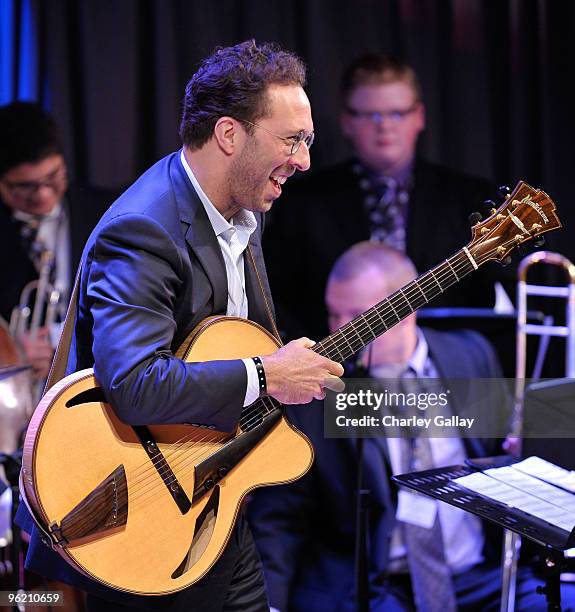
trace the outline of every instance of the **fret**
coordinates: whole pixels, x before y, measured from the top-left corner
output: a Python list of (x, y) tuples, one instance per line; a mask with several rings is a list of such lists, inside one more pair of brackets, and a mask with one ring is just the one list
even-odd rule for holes
[(424, 299), (425, 303), (428, 303), (429, 300), (417, 280), (414, 280), (412, 284), (418, 288)]
[(399, 289), (393, 294), (351, 321), (313, 347), (314, 351), (341, 362), (357, 352), (386, 331), (417, 310), (422, 304), (426, 304), (434, 297), (472, 271), (473, 267), (462, 251), (452, 256), (453, 262), (446, 260), (431, 270)]
[(354, 353), (353, 346), (349, 343), (347, 338), (345, 334), (345, 329), (350, 326), (352, 322), (351, 322), (339, 329), (339, 331), (335, 333), (337, 334), (344, 340), (351, 352), (352, 355)]
[[(263, 406), (266, 411), (266, 415), (270, 414), (275, 410), (281, 406), (281, 404), (271, 398), (267, 397), (268, 398), (262, 398), (262, 402)], [(272, 404), (269, 407), (268, 404)]]
[(367, 320), (365, 315), (368, 313), (365, 313), (361, 315), (360, 316), (359, 318), (363, 319), (364, 322), (371, 335), (373, 336), (373, 340), (377, 338), (378, 336), (372, 329), (370, 324)]
[[(351, 326), (350, 324), (350, 329), (356, 334), (362, 345), (364, 344), (364, 341), (361, 334), (360, 333), (356, 328), (357, 324), (352, 322)], [(362, 314), (353, 321), (357, 321), (359, 324), (359, 319), (360, 319), (364, 316)]]
[(320, 354), (325, 355), (323, 356), (328, 356), (333, 359), (334, 356), (329, 355), (328, 350), (326, 345), (324, 350), (324, 344), (328, 343), (334, 348), (341, 361), (345, 360), (337, 345), (334, 341), (333, 336), (328, 336), (316, 345), (315, 344), (314, 350)]
[(451, 270), (456, 279), (456, 281), (458, 281), (460, 280), (458, 275), (457, 274), (449, 261), (449, 259), (447, 259), (446, 262)]
[(418, 286), (423, 294), (427, 303), (437, 295), (437, 291), (436, 286), (438, 284), (436, 280), (430, 272), (429, 272), (414, 281)]
[(434, 279), (438, 286), (441, 293), (443, 290), (443, 288), (435, 276), (433, 269), (429, 271), (429, 275)]
[[(396, 291), (388, 298), (391, 304), (395, 303), (397, 310), (394, 307), (394, 311), (398, 314), (403, 312), (405, 306), (398, 301), (402, 298), (402, 296), (399, 291)], [(404, 314), (399, 315), (399, 320), (403, 320), (407, 314), (410, 314), (411, 309), (409, 313)], [(409, 306), (409, 301), (408, 304)]]
[(378, 307), (376, 306), (366, 312), (374, 312), (378, 317), (384, 327), (383, 334), (386, 330), (387, 332), (388, 327), (380, 312)]
[(393, 305), (390, 298), (389, 299), (388, 297), (387, 302), (391, 307), (397, 318), (397, 321), (395, 322), (400, 322), (402, 319), (398, 314)]
[(401, 288), (398, 290), (404, 298), (412, 313), (413, 311), (414, 313), (414, 309), (411, 304), (409, 300), (405, 295), (402, 289)]

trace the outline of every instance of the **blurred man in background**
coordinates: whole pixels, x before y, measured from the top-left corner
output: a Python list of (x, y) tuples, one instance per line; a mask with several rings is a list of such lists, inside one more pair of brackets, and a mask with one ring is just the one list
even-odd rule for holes
[[(342, 132), (352, 145), (353, 155), (349, 160), (311, 175), (288, 186), (280, 204), (273, 212), (264, 242), (271, 286), (275, 296), (280, 327), (288, 338), (304, 333), (317, 339), (325, 336), (327, 319), (323, 298), (328, 273), (338, 256), (356, 242), (369, 239), (381, 242), (408, 254), (420, 272), (426, 271), (467, 244), (471, 237), (468, 216), (495, 192), (489, 182), (425, 161), (417, 152), (417, 143), (426, 123), (425, 110), (420, 84), (412, 68), (396, 58), (379, 54), (367, 54), (357, 58), (344, 72), (341, 85), (342, 106), (340, 120)], [(465, 280), (435, 301), (433, 305), (468, 306), (493, 306), (495, 302), (493, 272), (482, 269), (470, 280)]]
[[(26, 363), (32, 367), (36, 379), (41, 380), (46, 377), (53, 354), (53, 347), (59, 329), (57, 325), (65, 312), (74, 275), (85, 241), (101, 215), (116, 196), (108, 191), (70, 185), (61, 139), (54, 119), (34, 103), (15, 102), (0, 108), (0, 251), (2, 291), (0, 295), (0, 316), (8, 323), (21, 301), (25, 287), (43, 275), (49, 287), (46, 295), (36, 302), (41, 310), (39, 326), (31, 332), (29, 326), (34, 313), (27, 315), (27, 323), (14, 323), (11, 331), (23, 349)], [(54, 315), (55, 331), (44, 324), (46, 302), (52, 289), (60, 296)], [(28, 303), (21, 306), (34, 308), (36, 293), (31, 291)]]

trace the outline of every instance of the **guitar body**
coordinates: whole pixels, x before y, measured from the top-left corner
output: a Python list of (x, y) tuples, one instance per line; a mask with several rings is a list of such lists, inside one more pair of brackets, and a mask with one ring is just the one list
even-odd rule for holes
[[(67, 377), (54, 386), (41, 401), (31, 421), (24, 445), (22, 483), (30, 507), (37, 522), (54, 540), (59, 533), (65, 540), (56, 549), (75, 568), (95, 580), (115, 589), (143, 595), (163, 595), (181, 590), (201, 579), (212, 567), (223, 551), (230, 536), (242, 502), (248, 492), (259, 486), (289, 482), (301, 477), (312, 465), (313, 450), (309, 441), (286, 421), (278, 409), (273, 424), (253, 447), (246, 449), (243, 440), (258, 434), (258, 426), (246, 433), (239, 429), (233, 435), (190, 425), (160, 425), (147, 428), (157, 446), (150, 457), (135, 428), (120, 422), (110, 405), (104, 402), (92, 370), (83, 370)], [(213, 317), (202, 322), (185, 341), (176, 355), (190, 362), (218, 359), (232, 359), (269, 354), (277, 349), (277, 341), (264, 329), (251, 321), (229, 317)], [(199, 465), (212, 469), (213, 460), (219, 471), (214, 484), (208, 482), (202, 487), (198, 487)], [(243, 448), (231, 460), (228, 450), (235, 445)]]

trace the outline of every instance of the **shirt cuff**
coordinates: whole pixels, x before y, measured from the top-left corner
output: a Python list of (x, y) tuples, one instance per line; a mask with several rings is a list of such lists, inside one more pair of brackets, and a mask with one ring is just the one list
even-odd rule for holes
[(256, 366), (252, 358), (248, 358), (242, 360), (245, 365), (247, 374), (247, 387), (243, 407), (249, 406), (259, 398), (259, 381)]

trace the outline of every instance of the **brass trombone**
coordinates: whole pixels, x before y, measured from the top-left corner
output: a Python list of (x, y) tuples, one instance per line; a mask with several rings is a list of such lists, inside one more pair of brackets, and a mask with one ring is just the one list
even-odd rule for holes
[[(535, 368), (539, 370), (545, 349), (551, 336), (564, 338), (566, 342), (565, 363), (565, 377), (575, 378), (575, 265), (564, 256), (554, 252), (540, 251), (527, 256), (521, 261), (518, 271), (517, 302), (516, 372), (512, 434), (518, 441), (520, 454), (524, 414), (525, 385), (527, 354), (527, 336), (536, 335), (541, 337), (539, 355)], [(502, 567), (502, 592), (500, 612), (514, 612), (515, 602), (517, 567), (521, 543), (520, 535), (506, 529), (504, 536)], [(563, 298), (566, 303), (566, 316), (565, 325), (555, 325), (551, 317), (545, 317), (543, 324), (531, 324), (527, 322), (527, 301), (529, 296)], [(546, 264), (560, 267), (565, 271), (568, 281), (566, 286), (548, 286), (527, 284), (527, 274), (530, 268), (538, 264)]]

